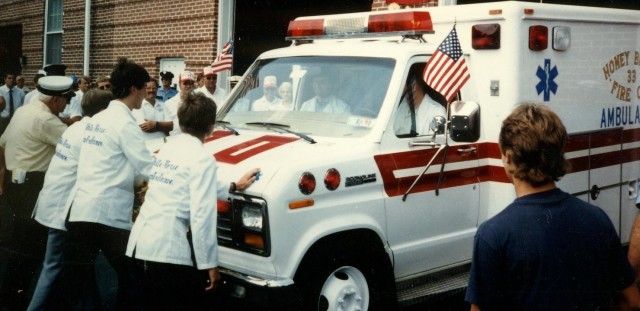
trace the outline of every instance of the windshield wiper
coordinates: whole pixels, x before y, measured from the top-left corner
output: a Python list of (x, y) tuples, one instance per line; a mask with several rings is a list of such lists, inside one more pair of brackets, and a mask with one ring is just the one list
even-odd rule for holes
[(314, 139), (304, 134), (287, 129), (291, 126), (284, 124), (265, 122), (250, 122), (245, 124), (252, 126), (260, 126), (264, 127), (268, 129), (274, 129), (281, 130), (288, 133), (293, 134), (307, 141), (312, 144), (315, 144), (316, 142)]
[(216, 121), (214, 125), (219, 126), (231, 132), (235, 135), (238, 136), (239, 134), (239, 132), (232, 127), (228, 125), (230, 123), (227, 121)]

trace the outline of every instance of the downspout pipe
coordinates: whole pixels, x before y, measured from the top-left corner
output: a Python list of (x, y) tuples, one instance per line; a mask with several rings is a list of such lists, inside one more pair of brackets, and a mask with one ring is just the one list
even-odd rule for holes
[(91, 21), (91, 0), (85, 0), (85, 8), (84, 31), (84, 40), (83, 63), (83, 75), (89, 76), (90, 48), (90, 39), (91, 27), (90, 29)]

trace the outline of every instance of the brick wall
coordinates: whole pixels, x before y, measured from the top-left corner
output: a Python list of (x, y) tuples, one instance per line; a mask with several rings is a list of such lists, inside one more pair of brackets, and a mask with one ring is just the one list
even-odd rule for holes
[[(93, 78), (110, 73), (118, 57), (124, 56), (145, 67), (152, 77), (157, 77), (159, 70), (159, 58), (170, 57), (183, 57), (188, 70), (199, 71), (215, 58), (217, 26), (217, 0), (170, 1), (164, 0), (93, 0), (91, 14), (90, 74)], [(67, 73), (81, 74), (83, 62), (84, 0), (64, 0), (63, 43), (64, 49), (62, 60), (68, 67)]]
[(41, 67), (43, 55), (42, 42), (43, 42), (44, 16), (45, 0), (36, 0), (24, 1), (16, 0), (14, 1), (0, 1), (0, 27), (22, 24), (22, 55), (27, 56), (27, 66), (23, 67), (22, 73), (28, 85), (33, 88), (32, 82), (33, 77)]

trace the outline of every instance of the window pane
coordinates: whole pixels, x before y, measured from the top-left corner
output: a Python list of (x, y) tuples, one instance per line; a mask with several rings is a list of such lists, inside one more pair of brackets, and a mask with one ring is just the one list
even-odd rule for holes
[(62, 39), (62, 34), (58, 33), (59, 34), (51, 34), (47, 35), (46, 64), (52, 64), (61, 63)]
[(48, 12), (47, 16), (48, 20), (47, 25), (47, 32), (56, 31), (62, 31), (62, 23), (63, 9), (62, 0), (48, 0)]

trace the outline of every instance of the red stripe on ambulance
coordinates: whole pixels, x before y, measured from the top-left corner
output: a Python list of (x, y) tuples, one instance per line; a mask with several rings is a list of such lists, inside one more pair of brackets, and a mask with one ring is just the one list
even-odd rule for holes
[(214, 154), (216, 161), (231, 164), (236, 164), (256, 155), (294, 141), (298, 140), (300, 138), (266, 135), (261, 137), (251, 140), (245, 142), (220, 151)]

